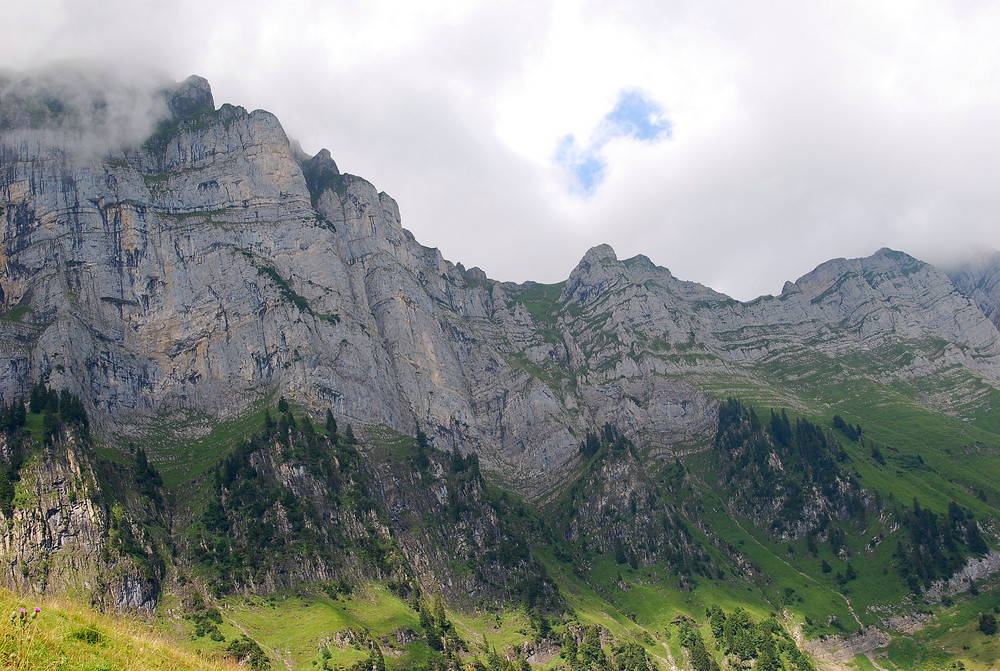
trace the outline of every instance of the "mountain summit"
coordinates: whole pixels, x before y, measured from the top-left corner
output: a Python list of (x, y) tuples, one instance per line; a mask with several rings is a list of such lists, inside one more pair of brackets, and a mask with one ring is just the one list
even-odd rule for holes
[[(362, 178), (342, 172), (327, 149), (306, 157), (271, 113), (215, 104), (208, 82), (199, 77), (150, 89), (130, 112), (116, 91), (51, 75), (0, 81), (0, 397), (1, 517), (8, 526), (0, 551), (6, 583), (23, 590), (83, 593), (103, 607), (153, 610), (165, 590), (189, 600), (206, 633), (205, 600), (317, 586), (337, 600), (355, 583), (387, 585), (436, 652), (470, 650), (428, 594), (470, 611), (522, 604), (539, 636), (515, 658), (608, 642), (572, 620), (570, 604), (597, 598), (638, 641), (683, 626), (682, 639), (656, 639), (678, 659), (710, 654), (693, 632), (725, 631), (705, 596), (678, 598), (704, 584), (750, 597), (758, 613), (787, 612), (767, 632), (802, 626), (815, 636), (887, 628), (885, 614), (959, 595), (1000, 568), (997, 545), (1000, 345), (997, 260), (945, 273), (902, 252), (882, 248), (867, 258), (830, 260), (773, 295), (745, 303), (675, 276), (643, 256), (620, 260), (608, 244), (590, 249), (564, 283), (500, 283), (420, 245), (403, 226), (398, 203)], [(784, 668), (806, 668), (789, 633)], [(733, 651), (719, 658), (766, 660), (764, 649)], [(856, 579), (872, 587), (847, 596), (847, 584)], [(663, 607), (647, 612), (639, 593)], [(561, 627), (557, 646), (548, 617)]]

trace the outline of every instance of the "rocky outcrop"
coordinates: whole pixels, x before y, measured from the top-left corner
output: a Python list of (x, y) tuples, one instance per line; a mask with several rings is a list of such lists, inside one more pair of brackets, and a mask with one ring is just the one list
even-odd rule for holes
[[(647, 464), (639, 462), (636, 446), (609, 425), (599, 439), (593, 435), (588, 437), (589, 448), (585, 452), (587, 463), (583, 473), (565, 488), (565, 492), (551, 507), (550, 515), (564, 540), (580, 549), (581, 558), (594, 554), (614, 557), (619, 564), (628, 564), (634, 568), (660, 562), (673, 566), (680, 574), (689, 575), (703, 571), (700, 549), (696, 548), (686, 524), (677, 510), (664, 499), (664, 491), (650, 477)], [(685, 476), (684, 468), (678, 465), (660, 471), (661, 485), (668, 491), (679, 487)]]
[[(67, 430), (21, 467), (12, 510), (9, 516), (0, 511), (0, 526), (6, 530), (0, 537), (0, 585), (23, 592), (70, 594), (106, 608), (129, 611), (154, 609), (159, 591), (159, 577), (148, 559), (153, 551), (142, 524), (136, 524), (131, 515), (119, 506), (108, 509), (90, 457), (73, 430)], [(0, 442), (9, 438), (0, 432)]]
[(203, 505), (178, 515), (176, 526), (187, 530), (175, 536), (179, 570), (193, 569), (203, 587), (217, 596), (247, 593), (262, 594), (309, 585), (334, 592), (350, 592), (353, 586), (377, 580), (413, 604), (439, 593), (452, 605), (471, 609), (514, 601), (548, 612), (562, 605), (555, 588), (531, 552), (529, 535), (536, 527), (524, 504), (487, 489), (476, 456), (436, 450), (421, 437), (418, 441), (383, 428), (369, 430), (361, 444), (343, 435), (319, 433), (304, 421), (283, 413), (277, 423), (272, 423), (225, 458), (210, 478), (215, 484), (205, 492)]
[[(726, 505), (734, 516), (747, 518), (774, 539), (785, 541), (817, 534), (822, 542), (828, 540), (837, 533), (827, 528), (829, 523), (862, 517), (874, 506), (870, 492), (865, 492), (853, 474), (840, 464), (848, 455), (831, 434), (822, 427), (799, 417), (793, 424), (784, 412), (761, 418), (733, 398), (720, 405), (718, 428), (712, 456), (717, 468), (716, 488), (727, 493)], [(844, 549), (842, 537), (839, 542), (831, 542), (831, 549), (838, 554)]]
[(422, 449), (409, 438), (374, 429), (370, 434), (365, 457), (371, 468), (373, 496), (387, 517), (396, 539), (415, 575), (428, 591), (441, 593), (449, 603), (472, 609), (488, 604), (514, 600), (545, 612), (555, 611), (562, 605), (553, 585), (532, 553), (531, 546), (537, 539), (528, 508), (522, 502), (488, 489), (479, 468), (479, 460), (473, 455), (465, 457), (456, 451), (444, 452), (429, 447)]
[(991, 550), (982, 557), (970, 557), (967, 561), (965, 566), (947, 579), (935, 581), (924, 593), (925, 599), (931, 603), (936, 603), (947, 597), (952, 597), (970, 591), (977, 581), (982, 581), (1000, 571), (1000, 553), (995, 550)]
[(892, 639), (885, 631), (878, 627), (872, 626), (860, 630), (848, 637), (831, 636), (824, 639), (814, 639), (804, 641), (804, 647), (813, 657), (820, 668), (840, 671), (842, 669), (856, 668), (854, 664), (857, 656), (863, 655), (872, 661), (876, 656), (876, 651), (889, 645)]
[(957, 288), (966, 296), (973, 301), (992, 323), (1000, 329), (1000, 253), (995, 252), (991, 254), (985, 254), (962, 265), (949, 269), (948, 275)]

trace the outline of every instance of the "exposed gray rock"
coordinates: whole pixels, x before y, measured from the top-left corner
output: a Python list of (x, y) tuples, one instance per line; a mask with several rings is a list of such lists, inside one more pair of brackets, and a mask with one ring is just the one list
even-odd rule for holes
[(845, 638), (834, 636), (821, 639), (804, 640), (804, 647), (814, 658), (820, 668), (835, 670), (854, 668), (851, 664), (858, 655), (863, 655), (872, 660), (876, 650), (888, 646), (892, 639), (885, 631), (875, 625), (862, 629)]
[(204, 112), (211, 112), (215, 110), (214, 98), (208, 81), (200, 76), (192, 75), (182, 82), (175, 88), (166, 92), (167, 105), (175, 119), (181, 119)]
[[(110, 514), (100, 501), (100, 493), (90, 458), (79, 448), (76, 434), (67, 431), (21, 468), (14, 510), (8, 519), (0, 510), (0, 526), (6, 530), (0, 537), (0, 585), (23, 592), (71, 594), (104, 607), (125, 611), (154, 608), (159, 590), (158, 582), (135, 558), (122, 551), (122, 535), (127, 534), (141, 544), (148, 542), (140, 525), (135, 525), (124, 509)], [(113, 515), (117, 515), (117, 542), (109, 534)], [(0, 444), (0, 454), (6, 448)]]
[(1000, 571), (1000, 552), (993, 549), (981, 557), (970, 557), (963, 568), (948, 578), (936, 581), (926, 590), (924, 596), (929, 603), (936, 603), (947, 597), (951, 597), (969, 591), (977, 581), (983, 580)]
[[(439, 446), (478, 451), (486, 468), (501, 470), (533, 494), (551, 487), (577, 458), (577, 446), (587, 429), (611, 422), (629, 434), (666, 447), (713, 428), (713, 390), (723, 385), (768, 389), (769, 377), (786, 362), (843, 380), (859, 375), (885, 385), (939, 374), (972, 376), (995, 388), (1000, 374), (1000, 333), (942, 272), (903, 254), (883, 249), (868, 259), (830, 261), (773, 296), (742, 303), (697, 284), (680, 281), (642, 256), (620, 261), (606, 244), (590, 250), (562, 288), (497, 283), (422, 246), (403, 228), (397, 202), (361, 178), (341, 173), (327, 150), (305, 160), (271, 113), (215, 104), (207, 81), (193, 76), (167, 93), (168, 120), (143, 145), (125, 144), (99, 156), (64, 151), (58, 137), (9, 115), (0, 144), (0, 311), (0, 396), (21, 396), (42, 375), (86, 399), (102, 433), (135, 433), (163, 414), (190, 408), (221, 418), (234, 416), (276, 391), (320, 413), (331, 407), (341, 421), (386, 425), (410, 434), (422, 427)], [(979, 401), (956, 387), (921, 393), (927, 403), (944, 410)]]
[(958, 267), (949, 269), (948, 273), (957, 288), (974, 302), (991, 321), (995, 325), (1000, 329), (1000, 252), (993, 252), (972, 260)]

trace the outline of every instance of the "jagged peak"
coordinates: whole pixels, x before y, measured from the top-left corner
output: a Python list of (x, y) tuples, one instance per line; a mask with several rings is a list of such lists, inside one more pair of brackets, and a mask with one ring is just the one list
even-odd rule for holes
[[(622, 261), (628, 267), (638, 267), (640, 266), (650, 268), (656, 268), (657, 266), (645, 255), (639, 254)], [(670, 272), (664, 268), (663, 270)]]
[(910, 266), (914, 265), (921, 266), (926, 265), (924, 262), (904, 252), (896, 250), (886, 247), (882, 247), (871, 256), (866, 259), (861, 259), (862, 263), (873, 260), (882, 260), (891, 261), (892, 263)]
[(317, 154), (308, 160), (309, 170), (316, 173), (331, 173), (335, 175), (339, 175), (340, 171), (329, 150), (323, 147)]
[(796, 284), (791, 281), (786, 281), (784, 284), (780, 295), (785, 296), (789, 295), (793, 293), (801, 293)]
[(321, 193), (337, 179), (341, 174), (337, 165), (327, 149), (323, 147), (315, 156), (300, 161), (309, 191), (315, 205)]
[(786, 296), (796, 290), (811, 299), (823, 294), (849, 274), (888, 273), (899, 272), (905, 275), (925, 267), (926, 263), (907, 254), (884, 246), (869, 256), (849, 259), (837, 258), (824, 262), (792, 283), (786, 282), (781, 294)]
[(613, 248), (606, 243), (590, 248), (572, 272), (562, 293), (562, 299), (572, 298), (578, 302), (585, 302), (589, 297), (599, 294), (614, 278), (619, 276), (621, 272), (621, 265)]
[(460, 263), (458, 265), (466, 279), (478, 282), (489, 282), (489, 279), (487, 275), (480, 267), (473, 267), (466, 270)]
[(198, 75), (191, 75), (167, 93), (167, 105), (175, 119), (183, 119), (204, 112), (210, 112), (215, 110), (214, 98), (208, 80)]
[(595, 246), (588, 250), (581, 261), (581, 263), (595, 263), (606, 259), (614, 261), (618, 260), (615, 250), (607, 243)]

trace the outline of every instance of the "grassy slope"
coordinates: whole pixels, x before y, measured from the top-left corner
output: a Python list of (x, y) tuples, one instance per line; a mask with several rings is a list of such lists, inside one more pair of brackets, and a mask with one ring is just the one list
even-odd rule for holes
[[(210, 655), (219, 655), (229, 642), (244, 633), (256, 641), (270, 658), (275, 668), (322, 668), (324, 661), (333, 668), (349, 666), (368, 657), (367, 647), (337, 638), (347, 630), (364, 631), (379, 642), (388, 669), (409, 669), (427, 662), (433, 654), (424, 642), (417, 612), (382, 585), (369, 583), (357, 586), (351, 595), (332, 598), (308, 586), (294, 593), (282, 592), (263, 597), (230, 597), (220, 604), (223, 620), (219, 630), (226, 640), (222, 642), (211, 641), (207, 636), (196, 639), (189, 635), (193, 627), (186, 620), (161, 618), (160, 626), (171, 631), (171, 635), (189, 637), (187, 645)], [(451, 610), (448, 614), (462, 639), (468, 644), (470, 653), (483, 657), (489, 646), (501, 651), (532, 636), (527, 615), (520, 609), (497, 613), (462, 614)], [(400, 642), (396, 632), (415, 634), (417, 638), (408, 644)]]
[[(807, 556), (805, 542), (777, 543), (726, 513), (721, 494), (705, 488), (703, 519), (715, 535), (738, 548), (759, 570), (758, 578), (746, 583), (728, 575), (728, 583), (699, 579), (695, 591), (680, 592), (668, 567), (634, 570), (601, 560), (580, 576), (553, 558), (547, 547), (536, 549), (581, 624), (599, 623), (615, 633), (642, 640), (651, 654), (662, 659), (683, 657), (671, 622), (682, 613), (703, 624), (705, 607), (716, 603), (729, 610), (740, 604), (760, 618), (787, 607), (808, 634), (847, 633), (857, 628), (855, 617), (868, 626), (884, 615), (868, 607), (898, 603), (909, 595), (904, 584), (889, 572), (892, 548), (887, 542), (870, 554), (860, 554), (867, 539), (884, 530), (875, 519), (848, 534), (859, 577), (841, 590), (832, 577), (847, 566), (822, 545), (818, 557)], [(760, 416), (767, 416), (767, 400), (789, 400), (805, 416), (825, 426), (834, 412), (864, 427), (865, 445), (841, 439), (850, 456), (849, 465), (862, 483), (905, 505), (915, 497), (940, 513), (951, 499), (973, 510), (978, 518), (997, 517), (1000, 491), (992, 474), (1000, 473), (1000, 420), (990, 413), (976, 412), (972, 421), (963, 421), (919, 407), (915, 388), (890, 389), (867, 381), (821, 385), (814, 374), (790, 380), (782, 374), (765, 381), (704, 379), (704, 385), (721, 398), (732, 391), (756, 400)], [(372, 584), (336, 601), (313, 593), (224, 603), (222, 632), (228, 641), (245, 632), (255, 638), (275, 661), (283, 660), (300, 669), (323, 663), (321, 644), (346, 627), (365, 627), (382, 640), (389, 668), (404, 668), (426, 660), (429, 653), (421, 641), (405, 646), (392, 643), (391, 632), (402, 626), (419, 632), (416, 613), (381, 587)], [(961, 660), (969, 668), (988, 668), (999, 658), (997, 645), (975, 630), (979, 611), (996, 606), (993, 589), (937, 611), (924, 630), (913, 635), (900, 634), (878, 662), (885, 668), (934, 668), (942, 663)], [(264, 403), (242, 417), (210, 427), (193, 441), (182, 435), (205, 424), (197, 417), (152, 434), (147, 445), (170, 490), (191, 499), (200, 476), (263, 423)], [(483, 640), (499, 649), (533, 635), (523, 611), (484, 616), (451, 614), (462, 636), (476, 649)], [(331, 646), (329, 663), (348, 665), (366, 656), (359, 648)], [(694, 473), (704, 471), (705, 452), (693, 452), (684, 462)], [(225, 645), (202, 638), (192, 643), (197, 649), (219, 652)], [(397, 440), (376, 433), (369, 436), (386, 449), (401, 449)], [(882, 450), (887, 464), (877, 464), (869, 452), (873, 442)], [(169, 628), (188, 636), (190, 623), (174, 620)], [(834, 571), (824, 575), (818, 568), (821, 559), (828, 559)], [(544, 287), (540, 303), (552, 300), (553, 288)], [(918, 454), (925, 464), (918, 468), (913, 461)], [(803, 408), (823, 408), (818, 414)], [(975, 496), (981, 489), (987, 500)]]
[[(700, 386), (719, 398), (734, 395), (754, 400), (759, 415), (766, 418), (769, 407), (789, 406), (812, 421), (827, 427), (834, 412), (864, 428), (862, 443), (840, 439), (851, 458), (847, 465), (865, 488), (879, 490), (887, 503), (909, 505), (915, 498), (941, 515), (952, 500), (973, 511), (977, 519), (1000, 518), (1000, 415), (989, 409), (1000, 407), (1000, 394), (974, 379), (917, 380), (890, 388), (869, 380), (835, 381), (844, 377), (839, 363), (828, 361), (818, 367), (814, 360), (797, 372), (778, 365), (760, 380), (705, 378)], [(805, 551), (805, 542), (773, 542), (747, 524), (726, 515), (719, 494), (708, 491), (709, 499), (716, 498), (718, 506), (707, 506), (705, 521), (716, 534), (739, 547), (773, 581), (761, 589), (774, 606), (786, 604), (814, 625), (805, 627), (806, 634), (837, 633), (834, 628), (822, 626), (820, 618), (833, 614), (845, 634), (858, 627), (846, 605), (848, 599), (863, 625), (875, 624), (905, 603), (914, 608), (913, 596), (891, 569), (894, 542), (881, 543), (873, 552), (865, 552), (864, 545), (878, 534), (886, 535), (889, 530), (875, 518), (848, 530), (848, 541), (859, 577), (841, 589), (832, 577), (847, 566), (824, 545), (815, 559)], [(958, 668), (959, 661), (971, 669), (995, 668), (1000, 652), (997, 642), (977, 630), (978, 613), (1000, 605), (999, 584), (995, 580), (979, 587), (983, 594), (956, 598), (953, 606), (934, 606), (924, 629), (912, 634), (894, 632), (893, 644), (875, 654), (883, 668), (918, 669)], [(945, 397), (961, 384), (978, 391), (958, 409), (967, 420), (928, 409), (926, 399), (936, 393)], [(690, 455), (685, 463), (696, 472), (705, 472), (705, 453)], [(887, 462), (882, 466), (872, 457), (871, 446), (877, 446)], [(817, 568), (823, 558), (834, 568), (826, 575)], [(855, 665), (860, 669), (874, 668), (862, 656)], [(783, 594), (785, 586), (796, 590), (791, 596)]]
[[(832, 578), (847, 565), (822, 545), (818, 557), (807, 556), (804, 542), (778, 543), (726, 514), (720, 495), (706, 488), (705, 524), (721, 538), (739, 548), (759, 570), (758, 578), (747, 583), (733, 577), (723, 583), (700, 579), (694, 592), (679, 592), (668, 567), (633, 570), (600, 560), (581, 577), (558, 562), (547, 548), (535, 549), (567, 600), (576, 622), (601, 624), (614, 633), (643, 640), (650, 653), (663, 659), (683, 657), (671, 622), (682, 613), (703, 624), (705, 608), (716, 603), (728, 610), (742, 605), (759, 617), (787, 608), (811, 635), (851, 632), (858, 627), (856, 619), (869, 626), (882, 617), (868, 606), (897, 603), (909, 594), (905, 586), (888, 571), (892, 549), (887, 542), (855, 566), (860, 576), (843, 591)], [(940, 512), (952, 498), (983, 516), (997, 515), (995, 508), (966, 491), (971, 486), (988, 487), (990, 501), (1000, 500), (984, 472), (982, 460), (973, 465), (951, 458), (956, 451), (997, 443), (995, 433), (917, 407), (907, 398), (892, 406), (869, 404), (858, 396), (831, 405), (849, 421), (862, 423), (867, 440), (880, 444), (888, 462), (882, 467), (871, 458), (869, 446), (841, 440), (851, 456), (850, 464), (865, 487), (875, 487), (906, 504), (915, 496)], [(226, 603), (223, 631), (228, 641), (243, 631), (258, 640), (272, 658), (303, 668), (323, 661), (320, 643), (347, 627), (367, 627), (376, 638), (383, 638), (389, 668), (403, 668), (425, 661), (429, 653), (421, 641), (405, 646), (395, 644), (390, 634), (401, 626), (420, 632), (415, 611), (379, 586), (370, 585), (345, 600), (303, 595)], [(911, 663), (961, 659), (969, 668), (996, 655), (995, 643), (976, 639), (975, 620), (979, 616), (963, 600), (946, 614), (952, 630), (943, 633), (899, 636), (886, 653), (890, 664), (898, 657), (898, 668), (908, 668)], [(505, 613), (475, 616), (452, 614), (462, 635), (475, 651), (482, 641), (501, 649), (532, 635), (525, 614), (516, 610)], [(250, 433), (263, 409), (214, 433), (219, 455), (233, 439), (230, 434)], [(366, 656), (360, 649), (330, 645), (330, 663), (348, 665)], [(883, 529), (874, 521), (848, 539), (856, 556), (868, 538)], [(402, 449), (397, 441), (376, 432), (369, 435), (381, 448)], [(913, 470), (906, 456), (921, 454), (927, 467)], [(696, 473), (705, 454), (695, 452), (686, 462)], [(820, 559), (828, 559), (834, 570), (826, 575), (819, 570)], [(204, 638), (197, 643), (208, 650), (224, 647)], [(987, 452), (988, 466), (995, 472), (995, 454)], [(812, 420), (828, 424), (829, 416), (809, 415)]]
[[(190, 411), (179, 411), (150, 426), (141, 439), (131, 439), (135, 443), (144, 445), (151, 461), (161, 473), (166, 488), (177, 491), (183, 491), (185, 485), (197, 479), (213, 467), (237, 445), (263, 426), (265, 412), (269, 401), (261, 401), (237, 418), (221, 422), (214, 422), (210, 416)], [(120, 441), (123, 446), (131, 440), (123, 436)]]
[[(113, 669), (117, 671), (185, 671), (234, 670), (242, 667), (229, 660), (197, 655), (185, 645), (154, 634), (150, 626), (144, 622), (98, 613), (73, 602), (53, 599), (31, 600), (17, 597), (5, 590), (0, 591), (0, 667), (14, 671), (58, 669), (62, 671), (103, 671)], [(10, 614), (23, 607), (30, 614), (36, 606), (41, 608), (41, 614), (22, 623), (19, 618), (11, 619)]]

